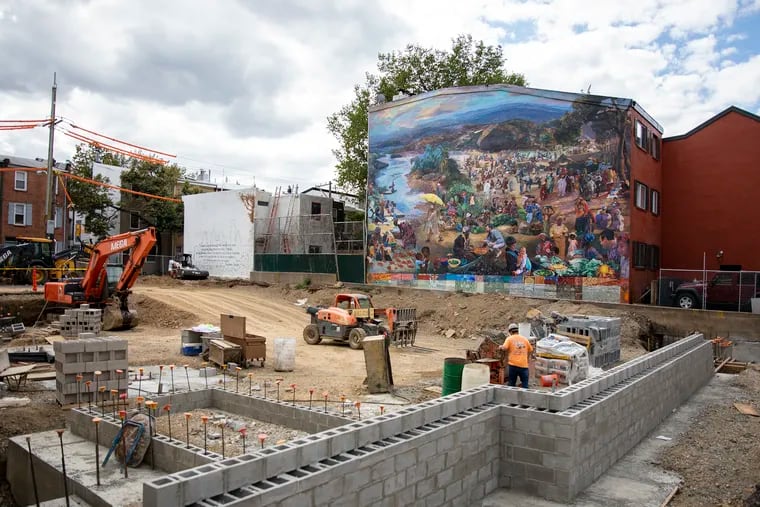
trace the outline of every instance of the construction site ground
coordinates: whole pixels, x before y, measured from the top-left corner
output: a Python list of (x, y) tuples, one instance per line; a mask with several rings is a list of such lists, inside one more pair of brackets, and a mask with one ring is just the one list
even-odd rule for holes
[[(327, 340), (317, 346), (309, 346), (300, 338), (309, 319), (304, 306), (329, 303), (338, 291), (357, 291), (357, 288), (274, 286), (265, 287), (242, 281), (180, 281), (165, 277), (146, 276), (137, 281), (131, 301), (140, 316), (140, 325), (133, 330), (108, 333), (129, 339), (129, 365), (172, 364), (199, 367), (203, 359), (180, 354), (180, 330), (202, 324), (219, 325), (220, 313), (247, 317), (247, 332), (267, 337), (267, 363), (250, 368), (257, 383), (282, 377), (285, 385), (295, 383), (299, 390), (314, 387), (316, 391), (363, 401), (362, 412), (371, 415), (378, 405), (370, 402), (362, 383), (366, 375), (363, 353)], [(481, 330), (505, 329), (508, 323), (525, 321), (528, 312), (537, 309), (547, 316), (552, 313), (620, 316), (622, 320), (621, 357), (624, 361), (646, 353), (643, 345), (649, 337), (652, 322), (633, 311), (622, 311), (580, 302), (536, 300), (492, 294), (451, 293), (392, 288), (364, 287), (377, 306), (416, 307), (420, 328), (414, 348), (391, 349), (395, 396), (380, 403), (386, 404), (415, 402), (437, 396), (434, 386), (440, 386), (444, 358), (465, 356), (465, 351), (476, 346)], [(760, 407), (760, 371), (753, 367), (734, 377), (724, 398), (712, 397), (696, 406), (693, 421), (653, 461), (685, 479), (671, 505), (742, 505), (760, 481), (760, 445), (760, 418), (740, 414), (733, 405), (736, 400)], [(9, 395), (30, 397), (31, 403), (25, 407), (0, 409), (0, 505), (13, 505), (5, 481), (5, 450), (9, 436), (63, 427), (65, 412), (56, 405), (54, 391), (44, 390), (40, 382), (30, 382), (21, 392)], [(0, 303), (4, 309), (17, 308), (28, 318), (42, 310), (42, 296), (26, 290), (1, 290)], [(282, 373), (273, 370), (273, 343), (276, 336), (297, 338), (295, 371)], [(9, 343), (12, 347), (43, 343), (53, 329), (40, 322), (37, 327)]]

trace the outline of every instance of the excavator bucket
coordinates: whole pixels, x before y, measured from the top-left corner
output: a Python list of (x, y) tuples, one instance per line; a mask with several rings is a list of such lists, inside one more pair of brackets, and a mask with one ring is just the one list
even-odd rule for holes
[(102, 315), (102, 330), (106, 331), (111, 330), (121, 330), (130, 329), (136, 327), (138, 323), (137, 312), (134, 310), (122, 310), (119, 306), (107, 305), (103, 308)]
[(391, 324), (391, 343), (396, 346), (413, 346), (415, 341), (418, 324), (415, 308), (391, 308), (386, 310), (389, 323)]

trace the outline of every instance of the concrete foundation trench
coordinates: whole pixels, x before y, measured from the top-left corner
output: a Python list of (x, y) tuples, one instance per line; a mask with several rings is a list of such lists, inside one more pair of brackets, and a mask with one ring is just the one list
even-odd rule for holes
[[(115, 459), (101, 469), (100, 486), (96, 486), (94, 416), (102, 417), (99, 439), (101, 461), (121, 425), (117, 418), (86, 407), (72, 409), (63, 442), (66, 459), (68, 491), (90, 505), (210, 506), (425, 505), (478, 505), (492, 492), (505, 488), (560, 502), (572, 501), (713, 376), (712, 344), (696, 334), (605, 372), (601, 376), (552, 392), (487, 385), (367, 419), (350, 419), (316, 404), (310, 408), (216, 388), (186, 392), (155, 399), (161, 406), (170, 402), (174, 413), (210, 408), (285, 426), (309, 433), (296, 441), (260, 448), (253, 436), (247, 453), (228, 459), (185, 442), (182, 427), (176, 429), (173, 441), (163, 435), (156, 436), (142, 466), (130, 470), (126, 480)], [(41, 502), (64, 496), (60, 443), (54, 431), (29, 435)], [(10, 438), (8, 456), (8, 479), (15, 497), (21, 504), (34, 504), (26, 436)]]

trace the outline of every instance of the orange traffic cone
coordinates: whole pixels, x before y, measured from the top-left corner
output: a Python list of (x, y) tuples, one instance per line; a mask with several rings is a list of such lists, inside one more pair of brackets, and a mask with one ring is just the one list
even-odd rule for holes
[(36, 293), (38, 289), (37, 284), (37, 272), (36, 268), (33, 268), (32, 273), (32, 291)]

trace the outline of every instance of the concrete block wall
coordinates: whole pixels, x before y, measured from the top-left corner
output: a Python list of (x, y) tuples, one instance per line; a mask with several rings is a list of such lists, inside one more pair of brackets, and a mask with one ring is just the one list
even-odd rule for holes
[[(106, 400), (110, 400), (110, 391), (116, 389), (120, 394), (128, 392), (128, 344), (127, 340), (114, 337), (103, 337), (85, 339), (60, 341), (54, 342), (56, 381), (56, 393), (57, 401), (62, 405), (77, 403), (79, 391), (80, 400), (85, 405), (90, 397), (93, 402), (100, 399), (100, 395), (97, 391), (98, 387), (106, 387)], [(101, 372), (96, 382), (96, 370)], [(91, 381), (88, 393), (86, 381)], [(77, 381), (77, 375), (81, 375), (83, 380)], [(117, 370), (122, 370), (123, 374), (117, 375)]]
[[(490, 404), (466, 410), (458, 414), (419, 427), (279, 474), (258, 482), (225, 492), (220, 491), (209, 499), (198, 502), (200, 506), (223, 505), (248, 505), (297, 506), (302, 507), (328, 505), (334, 506), (435, 505), (474, 505), (498, 487), (498, 432), (491, 429), (498, 425), (499, 407)], [(212, 475), (218, 471), (210, 471), (209, 482), (216, 480)]]
[(708, 341), (652, 369), (645, 371), (585, 400), (561, 414), (570, 415), (574, 429), (573, 463), (567, 498), (572, 498), (591, 484), (644, 438), (678, 407), (699, 389), (705, 385), (714, 374), (712, 347)]
[[(204, 454), (203, 449), (192, 445), (188, 447), (185, 442), (174, 438), (170, 441), (167, 435), (155, 435), (151, 445), (155, 446), (153, 452), (148, 451), (144, 458), (144, 463), (151, 465), (154, 457), (156, 468), (168, 473), (174, 473), (216, 461), (221, 460), (221, 456), (211, 452)], [(107, 412), (103, 416), (100, 411), (93, 408), (91, 414), (86, 408), (82, 409), (72, 409), (67, 416), (68, 425), (72, 433), (90, 441), (95, 441), (95, 426), (91, 419), (98, 417), (102, 419), (98, 429), (100, 444), (109, 448), (121, 426), (120, 420)], [(183, 435), (182, 431), (178, 430), (179, 435)], [(149, 428), (145, 428), (146, 436)]]
[(210, 389), (211, 399), (210, 406), (225, 411), (260, 420), (269, 423), (276, 424), (311, 433), (316, 433), (352, 422), (350, 418), (344, 417), (330, 409), (326, 413), (320, 405), (319, 400), (315, 400), (312, 408), (283, 400), (279, 402), (263, 398), (257, 395), (249, 395), (219, 388)]
[(100, 333), (102, 326), (102, 310), (98, 309), (90, 308), (88, 304), (82, 304), (79, 308), (69, 309), (65, 310), (64, 314), (59, 316), (60, 330), (61, 335), (65, 337), (78, 337), (80, 333)]

